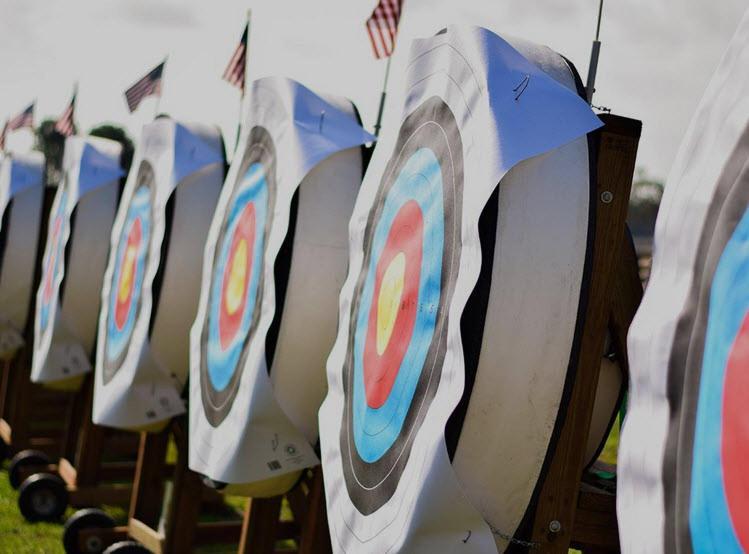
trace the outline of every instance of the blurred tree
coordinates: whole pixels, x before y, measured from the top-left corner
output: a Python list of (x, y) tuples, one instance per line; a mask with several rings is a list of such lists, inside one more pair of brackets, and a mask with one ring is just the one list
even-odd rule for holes
[(100, 124), (92, 129), (89, 134), (95, 136), (105, 138), (119, 142), (123, 148), (121, 156), (121, 162), (126, 174), (129, 169), (132, 161), (134, 150), (134, 146), (132, 141), (129, 137), (124, 129), (118, 126), (110, 124)]
[[(45, 156), (46, 161), (45, 174), (45, 181), (48, 186), (57, 186), (61, 177), (61, 172), (64, 150), (65, 137), (55, 130), (55, 119), (45, 119), (35, 131), (36, 136), (35, 149), (41, 151)], [(95, 127), (90, 131), (90, 135), (109, 139), (119, 142), (123, 147), (121, 162), (127, 173), (131, 163), (134, 150), (133, 142), (122, 127), (110, 124), (102, 124)]]
[(45, 119), (35, 130), (36, 139), (34, 148), (42, 152), (45, 156), (45, 181), (48, 186), (56, 186), (61, 176), (61, 169), (63, 156), (65, 137), (55, 130), (55, 125), (56, 121), (53, 119)]

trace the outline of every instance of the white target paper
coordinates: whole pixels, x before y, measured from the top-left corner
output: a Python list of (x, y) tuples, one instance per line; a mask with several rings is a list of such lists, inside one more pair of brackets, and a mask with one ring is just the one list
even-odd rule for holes
[[(333, 549), (343, 552), (495, 552), (495, 539), (479, 506), (471, 506), (448, 459), (444, 435), (446, 422), (461, 398), (464, 385), (464, 368), (459, 319), (478, 277), (481, 261), (477, 223), (485, 204), (505, 174), (523, 161), (570, 143), (601, 124), (577, 93), (560, 84), (490, 30), (455, 25), (434, 37), (413, 42), (401, 128), (388, 129), (379, 141), (354, 210), (350, 227), (350, 271), (340, 295), (339, 333), (328, 363), (329, 392), (320, 411), (321, 448)], [(513, 188), (526, 186), (521, 178)]]
[(181, 395), (188, 374), (189, 328), (195, 316), (200, 283), (201, 253), (223, 179), (224, 155), (220, 134), (216, 129), (160, 118), (144, 127), (112, 230), (109, 259), (104, 277), (98, 331), (93, 419), (95, 423), (119, 428), (134, 429), (153, 426), (186, 411)]
[(42, 216), (44, 189), (44, 157), (39, 153), (30, 153), (25, 155), (9, 154), (0, 163), (0, 223), (4, 244), (0, 266), (0, 359), (10, 358), (24, 343), (23, 335), (32, 302), (34, 276), (36, 268), (37, 250)]
[[(704, 230), (724, 217), (731, 221), (731, 210), (742, 206), (747, 188), (737, 187), (728, 200), (720, 182), (741, 167), (746, 171), (746, 159), (732, 159), (740, 144), (745, 150), (749, 125), (749, 12), (743, 19), (705, 93), (688, 130), (667, 181), (656, 224), (653, 263), (649, 284), (629, 332), (630, 384), (628, 411), (622, 432), (620, 445), (617, 508), (623, 552), (718, 552), (741, 552), (749, 548), (749, 518), (746, 510), (732, 505), (730, 514), (726, 506), (726, 493), (737, 492), (746, 499), (746, 457), (731, 459), (728, 452), (719, 455), (721, 443), (726, 447), (722, 433), (731, 416), (722, 411), (723, 381), (714, 374), (689, 374), (686, 356), (699, 341), (705, 341), (705, 329), (695, 322), (695, 313), (719, 305), (720, 295), (703, 302), (694, 292), (701, 286), (712, 286), (712, 277), (702, 273), (714, 260), (713, 246), (722, 251), (720, 241), (728, 226)], [(719, 391), (716, 408), (711, 414), (716, 424), (708, 433), (707, 443), (697, 446), (699, 428), (693, 428), (698, 404), (693, 394), (703, 383)], [(740, 482), (724, 480), (721, 484), (707, 479), (709, 471), (691, 473), (693, 445), (696, 465), (698, 453), (712, 460), (710, 471), (724, 471), (731, 465), (740, 464)], [(744, 271), (737, 273), (729, 303), (738, 311), (743, 305)], [(746, 388), (739, 387), (743, 396), (743, 426), (746, 430)], [(689, 512), (695, 504), (701, 505), (704, 511)], [(731, 330), (726, 316), (722, 332)], [(696, 503), (690, 494), (701, 495)], [(745, 449), (747, 443), (733, 445)]]
[(119, 182), (124, 173), (120, 165), (121, 145), (114, 141), (93, 137), (73, 137), (66, 139), (62, 170), (63, 176), (56, 193), (50, 212), (40, 283), (36, 298), (33, 354), (31, 380), (35, 382), (50, 384), (68, 379), (91, 371), (93, 350), (100, 304), (101, 284), (109, 250), (109, 240), (119, 197)]
[[(249, 91), (249, 108), (242, 136), (207, 239), (199, 311), (191, 333), (190, 468), (220, 482), (248, 484), (273, 479), (319, 463), (311, 445), (316, 439), (315, 415), (324, 394), (324, 362), (335, 335), (335, 305), (346, 267), (346, 227), (363, 172), (360, 145), (373, 139), (359, 124), (350, 101), (320, 96), (290, 79), (268, 77), (254, 82)], [(287, 281), (282, 314), (274, 269), (284, 256), (290, 266), (280, 270), (279, 280)], [(273, 353), (265, 350), (274, 315), (281, 320)], [(292, 232), (291, 256), (281, 250), (288, 234)], [(283, 493), (270, 486), (264, 494)], [(268, 359), (275, 356), (269, 374)], [(291, 203), (298, 189), (296, 208)]]

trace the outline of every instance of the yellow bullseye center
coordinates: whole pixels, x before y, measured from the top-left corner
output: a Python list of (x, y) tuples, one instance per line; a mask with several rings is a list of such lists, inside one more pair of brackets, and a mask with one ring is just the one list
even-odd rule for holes
[(135, 262), (136, 252), (137, 248), (134, 246), (129, 246), (126, 251), (118, 293), (118, 300), (121, 304), (126, 301), (132, 285), (133, 270), (133, 266)]
[(228, 284), (225, 296), (225, 305), (226, 311), (229, 315), (233, 315), (240, 307), (244, 292), (247, 269), (247, 243), (245, 239), (240, 239), (237, 245), (231, 266)]
[(377, 321), (376, 346), (378, 355), (382, 355), (390, 340), (397, 317), (403, 291), (406, 263), (405, 254), (400, 251), (390, 262), (384, 273), (377, 305)]

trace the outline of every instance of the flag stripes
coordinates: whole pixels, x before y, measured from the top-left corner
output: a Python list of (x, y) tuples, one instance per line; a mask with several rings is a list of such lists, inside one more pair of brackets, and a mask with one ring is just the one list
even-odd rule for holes
[(6, 121), (0, 134), (0, 150), (4, 149), (6, 137), (8, 132), (26, 127), (33, 128), (34, 111), (35, 107), (35, 102), (33, 102), (21, 112), (12, 118)]
[(9, 120), (7, 124), (7, 131), (11, 131), (26, 127), (33, 127), (33, 123), (35, 103), (32, 102), (29, 106), (17, 115)]
[(381, 0), (374, 9), (370, 17), (366, 22), (366, 26), (373, 50), (374, 56), (378, 59), (388, 57), (393, 54), (403, 0)]
[(125, 96), (130, 113), (135, 111), (142, 100), (146, 97), (152, 95), (160, 95), (161, 91), (162, 75), (165, 62), (162, 62), (146, 75), (125, 91)]
[(75, 134), (75, 130), (74, 115), (76, 99), (76, 94), (74, 94), (68, 106), (55, 124), (55, 130), (66, 137)]
[(239, 44), (236, 48), (222, 76), (223, 79), (243, 91), (245, 86), (245, 70), (249, 23), (245, 28)]

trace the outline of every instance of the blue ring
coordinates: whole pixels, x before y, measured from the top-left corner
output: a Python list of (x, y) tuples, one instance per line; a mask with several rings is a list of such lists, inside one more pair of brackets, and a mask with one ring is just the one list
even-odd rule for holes
[[(253, 163), (248, 168), (238, 189), (239, 191), (230, 209), (217, 262), (212, 277), (209, 311), (209, 337), (206, 354), (208, 374), (212, 387), (218, 391), (225, 390), (237, 369), (237, 365), (250, 328), (258, 294), (258, 285), (263, 267), (262, 262), (268, 206), (268, 185), (264, 167), (261, 163)], [(252, 270), (240, 326), (231, 343), (226, 350), (222, 349), (219, 332), (219, 322), (223, 281), (234, 231), (238, 223), (239, 216), (250, 202), (255, 203), (255, 241), (251, 266)]]
[[(130, 341), (135, 324), (144, 278), (151, 234), (151, 196), (150, 189), (146, 186), (141, 186), (132, 197), (117, 249), (115, 264), (109, 294), (107, 321), (107, 339), (105, 347), (105, 356), (110, 363), (116, 361), (126, 349)], [(115, 322), (115, 313), (124, 252), (127, 245), (128, 237), (125, 233), (137, 217), (140, 217), (142, 234), (140, 247), (135, 262), (135, 278), (133, 282), (129, 309), (125, 323), (122, 330), (118, 329)]]
[[(43, 288), (46, 281), (46, 274), (42, 280), (42, 299), (40, 311), (41, 327), (42, 332), (46, 330), (50, 321), (50, 314), (51, 304), (58, 301), (58, 294), (56, 282), (58, 274), (63, 269), (62, 260), (64, 256), (64, 237), (69, 221), (65, 215), (67, 200), (67, 190), (63, 189), (58, 206), (52, 221), (52, 228), (50, 232), (54, 232), (54, 224), (58, 217), (61, 219), (60, 227), (56, 249), (55, 266), (51, 268), (53, 292), (48, 302), (44, 302), (44, 295)], [(48, 269), (48, 257), (43, 266), (45, 270)], [(48, 252), (49, 256), (53, 252)]]
[(749, 210), (747, 210), (727, 243), (717, 266), (712, 283), (695, 427), (690, 506), (690, 529), (695, 552), (713, 552), (715, 544), (720, 544), (721, 552), (726, 554), (743, 552), (733, 527), (725, 489), (721, 454), (723, 398), (727, 361), (749, 307)]
[[(404, 165), (388, 194), (373, 236), (370, 262), (360, 300), (354, 340), (353, 435), (358, 455), (369, 464), (380, 459), (395, 442), (401, 431), (415, 392), (435, 330), (441, 292), (441, 282), (444, 245), (444, 214), (442, 172), (438, 158), (430, 148), (421, 148), (412, 154)], [(422, 265), (420, 273), (417, 314), (412, 336), (388, 398), (380, 408), (374, 409), (367, 405), (363, 374), (363, 353), (374, 289), (376, 268), (393, 222), (401, 207), (410, 200), (417, 202), (422, 212), (424, 223), (422, 242)]]

